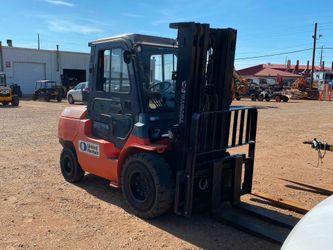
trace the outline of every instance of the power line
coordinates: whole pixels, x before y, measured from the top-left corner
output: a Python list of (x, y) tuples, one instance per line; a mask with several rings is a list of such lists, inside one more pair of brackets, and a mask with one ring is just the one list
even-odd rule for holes
[[(243, 60), (252, 59), (268, 57), (282, 55), (297, 53), (301, 52), (308, 51), (312, 50), (314, 48), (306, 48), (308, 49), (294, 50), (295, 51), (282, 52), (273, 54), (269, 54), (257, 56), (253, 56), (245, 57), (236, 58), (235, 60)], [(325, 50), (333, 50), (333, 47), (324, 47), (322, 48), (316, 48), (316, 50), (322, 49)]]
[(306, 48), (308, 49), (297, 50), (285, 52), (275, 53), (276, 54), (271, 54), (256, 56), (244, 57), (234, 59), (236, 60), (243, 60), (252, 59), (268, 57), (274, 56), (283, 55), (289, 54), (302, 52), (312, 50), (312, 48)]

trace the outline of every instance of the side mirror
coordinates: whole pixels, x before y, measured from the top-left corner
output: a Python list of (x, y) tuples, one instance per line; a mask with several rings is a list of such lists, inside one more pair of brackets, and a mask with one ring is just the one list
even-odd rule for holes
[(126, 64), (129, 64), (131, 61), (131, 59), (133, 55), (130, 51), (127, 50), (123, 52), (123, 59)]

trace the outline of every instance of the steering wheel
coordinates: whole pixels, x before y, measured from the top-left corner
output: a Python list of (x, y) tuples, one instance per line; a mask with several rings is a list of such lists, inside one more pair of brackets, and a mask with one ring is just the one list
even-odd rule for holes
[[(155, 92), (151, 90), (158, 86), (161, 85), (163, 86), (163, 90), (158, 92), (158, 93), (163, 94), (165, 93), (171, 88), (172, 84), (170, 82), (166, 81), (161, 81), (163, 82), (158, 82), (153, 84), (150, 86), (149, 86), (148, 90), (151, 92)], [(166, 86), (164, 85), (165, 83), (166, 85)]]

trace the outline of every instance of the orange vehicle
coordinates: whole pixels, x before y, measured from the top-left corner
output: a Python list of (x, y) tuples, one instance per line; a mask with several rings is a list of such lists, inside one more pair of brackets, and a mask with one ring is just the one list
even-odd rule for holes
[[(111, 181), (110, 186), (122, 189), (123, 195), (133, 213), (143, 218), (153, 218), (162, 214), (172, 208), (176, 214), (190, 216), (193, 211), (209, 210), (215, 218), (223, 220), (238, 227), (281, 243), (284, 237), (266, 228), (255, 226), (248, 219), (248, 211), (250, 204), (243, 204), (240, 196), (251, 193), (254, 163), (257, 116), (257, 109), (248, 107), (230, 107), (232, 99), (232, 83), (236, 36), (236, 31), (232, 29), (213, 29), (206, 24), (192, 23), (173, 23), (169, 26), (178, 29), (177, 40), (165, 38), (134, 34), (102, 39), (90, 43), (91, 53), (89, 87), (89, 99), (86, 107), (68, 107), (62, 112), (59, 123), (58, 136), (63, 148), (60, 159), (60, 165), (63, 176), (69, 182), (81, 181), (86, 171)], [(232, 155), (227, 150), (243, 145), (244, 153)], [(256, 208), (251, 206), (251, 214), (255, 214)], [(258, 218), (264, 218), (262, 212)]]

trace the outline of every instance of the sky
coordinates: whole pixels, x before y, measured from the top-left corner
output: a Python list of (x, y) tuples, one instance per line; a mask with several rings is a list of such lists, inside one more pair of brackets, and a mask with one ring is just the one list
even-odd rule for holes
[[(40, 33), (41, 48), (54, 50), (59, 43), (60, 50), (89, 52), (88, 42), (100, 38), (129, 33), (138, 33), (176, 38), (176, 31), (169, 28), (169, 22), (190, 21), (208, 23), (215, 28), (223, 28), (230, 27), (237, 30), (237, 41), (235, 67), (238, 69), (262, 63), (278, 63), (285, 64), (288, 59), (294, 64), (298, 58), (301, 64), (306, 64), (306, 60), (312, 60), (312, 54), (314, 23), (318, 22), (318, 32), (321, 36), (317, 41), (316, 59), (315, 64), (319, 65), (322, 45), (324, 65), (330, 67), (333, 60), (333, 0), (314, 1), (266, 0), (235, 0), (231, 1), (223, 0), (202, 0), (198, 1), (190, 0), (102, 0), (96, 1), (80, 0), (0, 0), (0, 39), (6, 46), (6, 39), (12, 39), (14, 46), (20, 47), (37, 48), (37, 34)], [(304, 50), (306, 51), (266, 57), (269, 55), (295, 51)], [(266, 56), (258, 58), (246, 59), (247, 57)]]

